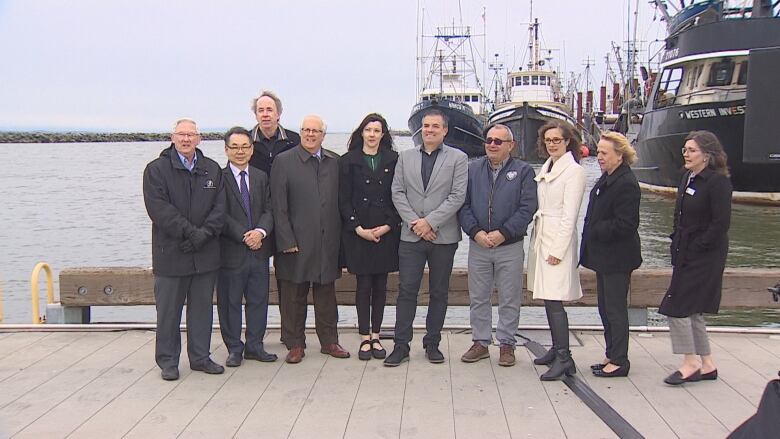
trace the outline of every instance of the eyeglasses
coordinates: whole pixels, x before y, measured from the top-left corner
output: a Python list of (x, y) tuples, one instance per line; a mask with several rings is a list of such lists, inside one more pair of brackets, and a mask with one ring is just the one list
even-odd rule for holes
[(239, 151), (247, 151), (253, 148), (253, 145), (249, 145), (251, 146), (239, 146), (235, 147), (231, 146), (226, 146), (227, 149), (234, 152)]
[(546, 144), (552, 144), (556, 145), (560, 144), (566, 139), (558, 137), (557, 137), (555, 138), (544, 138), (545, 145)]
[(682, 147), (681, 150), (682, 155), (685, 155), (686, 152), (690, 154), (693, 154), (700, 151), (699, 149)]
[(306, 128), (302, 128), (301, 131), (304, 134), (310, 135), (315, 134), (321, 134), (325, 131), (321, 129)]
[(498, 138), (488, 137), (484, 140), (486, 145), (494, 144), (497, 146), (501, 146), (502, 144), (506, 142), (506, 143), (513, 142), (510, 140), (505, 140)]
[(201, 135), (198, 133), (190, 133), (180, 132), (176, 132), (174, 134), (182, 138), (195, 138), (199, 136)]

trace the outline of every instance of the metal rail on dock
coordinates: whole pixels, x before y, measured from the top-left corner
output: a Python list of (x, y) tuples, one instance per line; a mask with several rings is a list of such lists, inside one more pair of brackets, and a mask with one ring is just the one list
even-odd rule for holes
[(46, 317), (41, 315), (39, 307), (39, 287), (38, 282), (41, 269), (45, 271), (47, 279), (47, 304), (54, 304), (54, 299), (53, 276), (50, 266), (44, 262), (39, 262), (34, 268), (32, 272), (31, 279), (32, 314), (32, 322), (35, 326), (46, 322)]

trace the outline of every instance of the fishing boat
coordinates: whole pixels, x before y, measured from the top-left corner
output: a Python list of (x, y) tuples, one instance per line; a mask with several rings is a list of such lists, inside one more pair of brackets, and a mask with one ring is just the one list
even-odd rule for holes
[(674, 194), (683, 172), (683, 160), (680, 150), (688, 133), (694, 130), (707, 130), (717, 134), (727, 153), (735, 201), (780, 205), (780, 144), (776, 130), (780, 95), (777, 73), (780, 69), (780, 3), (767, 0), (735, 2), (714, 0), (682, 2), (683, 8), (671, 13), (665, 1), (655, 0), (655, 5), (665, 18), (667, 25), (666, 45), (659, 72), (643, 115), (642, 123), (636, 142), (639, 161), (633, 168), (644, 189)]
[[(472, 34), (470, 26), (454, 25), (437, 27), (435, 34), (431, 35), (433, 42), (427, 53), (418, 57), (420, 72), (426, 72), (423, 81), (418, 76), (418, 102), (413, 106), (408, 122), (409, 129), (412, 134), (415, 145), (422, 145), (422, 117), (431, 108), (438, 109), (448, 117), (448, 132), (444, 140), (445, 144), (460, 149), (470, 157), (485, 155), (483, 132), (486, 119), (484, 115), (485, 97), (480, 84), (474, 57), (475, 49), (472, 44)], [(424, 40), (428, 37), (423, 35)]]
[(530, 55), (526, 70), (510, 71), (507, 75), (504, 100), (496, 104), (496, 109), (489, 116), (488, 125), (501, 124), (509, 127), (517, 143), (513, 155), (530, 162), (542, 162), (537, 150), (538, 129), (550, 120), (559, 119), (576, 126), (576, 122), (572, 115), (572, 107), (562, 90), (561, 82), (558, 73), (548, 67), (550, 59), (542, 59), (539, 38), (539, 21), (535, 18), (529, 25), (529, 49)]

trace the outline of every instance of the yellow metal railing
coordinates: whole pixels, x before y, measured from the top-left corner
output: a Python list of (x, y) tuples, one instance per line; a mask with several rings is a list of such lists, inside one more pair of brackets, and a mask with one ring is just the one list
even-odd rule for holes
[(42, 268), (46, 273), (47, 281), (47, 304), (54, 304), (54, 295), (52, 271), (47, 263), (41, 262), (36, 265), (32, 271), (31, 282), (32, 310), (32, 324), (40, 324), (45, 323), (46, 319), (45, 316), (41, 316), (39, 308), (39, 289), (38, 284), (40, 272)]

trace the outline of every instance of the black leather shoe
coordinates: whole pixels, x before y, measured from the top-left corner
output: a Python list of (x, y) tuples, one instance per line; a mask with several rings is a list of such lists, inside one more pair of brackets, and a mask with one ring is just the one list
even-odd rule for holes
[(607, 364), (601, 363), (595, 363), (590, 366), (591, 371), (593, 371), (602, 370), (606, 365)]
[(173, 366), (169, 367), (167, 367), (163, 369), (162, 368), (161, 375), (162, 379), (168, 381), (174, 381), (179, 379), (179, 371), (177, 367)]
[(227, 357), (225, 365), (228, 367), (237, 367), (241, 365), (243, 359), (242, 358), (242, 354), (238, 352), (231, 352), (233, 353), (229, 353), (228, 357)]
[(224, 367), (214, 362), (209, 358), (199, 363), (194, 364), (190, 364), (190, 369), (196, 371), (200, 371), (204, 372), (208, 374), (220, 374), (224, 373)]
[(707, 373), (702, 373), (700, 379), (703, 380), (717, 380), (718, 376), (718, 372), (716, 368), (715, 370), (712, 371)]
[(270, 353), (262, 350), (257, 352), (251, 351), (245, 351), (244, 358), (248, 360), (256, 360), (262, 362), (275, 362), (278, 358), (277, 354)]
[[(372, 349), (371, 350), (372, 354), (375, 359), (384, 359), (386, 356), (386, 351), (382, 346), (379, 339), (372, 339), (371, 342)], [(379, 345), (379, 348), (375, 347)]]
[(664, 379), (664, 383), (671, 385), (681, 385), (687, 382), (696, 382), (701, 380), (701, 373), (699, 369), (687, 377), (683, 377), (680, 371), (677, 370)]
[[(370, 348), (371, 344), (371, 340), (365, 340), (361, 342), (358, 352), (358, 356), (359, 360), (366, 361), (371, 360), (372, 356), (372, 353)], [(369, 346), (369, 350), (362, 350), (363, 346)]]
[(541, 356), (534, 359), (533, 362), (536, 365), (548, 365), (552, 364), (556, 354), (557, 347), (553, 345), (546, 353)]
[(404, 344), (396, 344), (391, 354), (387, 356), (384, 362), (384, 366), (391, 367), (395, 367), (400, 365), (401, 363), (409, 360), (409, 346)]
[(439, 350), (437, 345), (430, 345), (425, 348), (425, 355), (429, 362), (435, 364), (439, 364), (444, 362), (445, 358), (441, 351)]
[(597, 377), (607, 378), (618, 377), (625, 377), (628, 375), (630, 368), (630, 364), (625, 364), (627, 365), (620, 366), (616, 369), (610, 372), (606, 372), (603, 368), (601, 369), (592, 370), (593, 375)]

